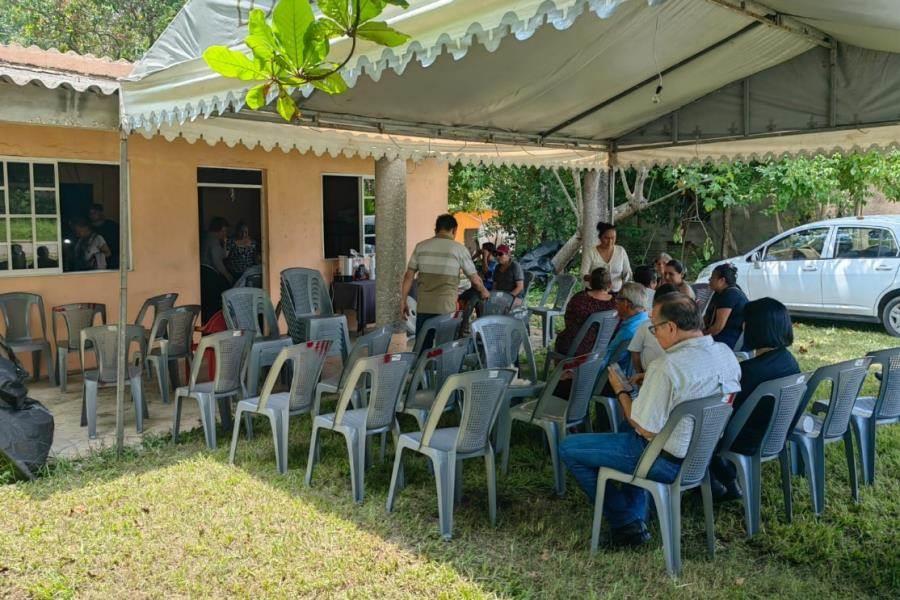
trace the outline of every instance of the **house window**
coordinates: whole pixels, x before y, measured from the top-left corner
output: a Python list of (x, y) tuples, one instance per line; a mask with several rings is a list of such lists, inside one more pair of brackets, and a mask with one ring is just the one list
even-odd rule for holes
[[(75, 225), (82, 219), (90, 219), (91, 207), (101, 206), (106, 220), (97, 225), (91, 225), (91, 231), (104, 231), (109, 238), (106, 244), (111, 253), (98, 267), (116, 268), (118, 252), (118, 204), (119, 186), (117, 165), (72, 163), (49, 160), (0, 157), (0, 276), (11, 276), (38, 273), (48, 274), (88, 269), (86, 265), (76, 262), (74, 258), (78, 240), (74, 233)], [(90, 270), (98, 270), (97, 264)]]
[(341, 255), (349, 255), (351, 250), (363, 253), (375, 253), (375, 202), (374, 179), (366, 176), (323, 175), (323, 217), (324, 251), (325, 258), (336, 258)]

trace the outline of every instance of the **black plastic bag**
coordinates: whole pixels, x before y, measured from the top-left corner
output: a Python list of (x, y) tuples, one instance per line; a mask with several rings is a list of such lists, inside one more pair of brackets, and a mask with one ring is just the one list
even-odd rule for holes
[(532, 272), (536, 280), (544, 283), (555, 274), (552, 259), (562, 247), (562, 243), (558, 241), (545, 241), (536, 247), (525, 253), (518, 261), (523, 270)]

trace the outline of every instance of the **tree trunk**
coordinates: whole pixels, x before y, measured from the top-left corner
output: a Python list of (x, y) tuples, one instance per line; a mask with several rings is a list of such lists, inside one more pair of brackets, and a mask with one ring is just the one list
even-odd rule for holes
[(730, 256), (729, 248), (732, 240), (732, 211), (730, 207), (725, 207), (723, 210), (723, 224), (721, 244), (721, 257), (726, 258)]
[(581, 271), (583, 272), (589, 269), (589, 252), (597, 243), (597, 231), (596, 226), (602, 215), (606, 215), (606, 221), (609, 217), (608, 178), (607, 170), (603, 169), (589, 170), (584, 173), (583, 186), (584, 201), (583, 206), (581, 234), (582, 252)]
[(400, 289), (406, 265), (406, 162), (402, 159), (391, 159), (384, 157), (376, 160), (375, 171), (375, 191), (376, 213), (375, 225), (376, 241), (376, 320), (378, 326), (397, 324), (402, 320), (400, 312)]

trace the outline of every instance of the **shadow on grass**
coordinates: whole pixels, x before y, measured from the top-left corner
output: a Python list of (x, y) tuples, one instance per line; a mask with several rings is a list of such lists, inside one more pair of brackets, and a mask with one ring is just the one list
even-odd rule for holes
[[(883, 428), (878, 437), (879, 465), (877, 487), (863, 488), (861, 505), (851, 504), (843, 449), (832, 445), (828, 450), (826, 514), (819, 520), (812, 517), (806, 481), (794, 478), (795, 522), (785, 524), (777, 467), (770, 463), (764, 468), (763, 533), (750, 541), (745, 540), (740, 503), (716, 505), (718, 557), (706, 560), (700, 499), (688, 494), (684, 499), (682, 552), (685, 565), (684, 577), (674, 583), (666, 576), (658, 534), (645, 549), (623, 552), (602, 552), (592, 559), (588, 550), (592, 510), (570, 477), (567, 496), (558, 499), (552, 491), (552, 472), (540, 433), (528, 427), (515, 427), (509, 476), (498, 480), (498, 527), (489, 526), (483, 461), (466, 461), (463, 502), (454, 511), (454, 539), (447, 543), (439, 536), (435, 484), (424, 459), (412, 453), (405, 454), (406, 488), (399, 493), (393, 514), (384, 511), (394, 452), (366, 472), (366, 502), (356, 506), (351, 499), (346, 446), (341, 436), (326, 431), (322, 437), (322, 459), (315, 469), (312, 488), (303, 484), (311, 423), (306, 416), (291, 423), (288, 475), (276, 473), (270, 430), (263, 420), (256, 421), (254, 440), (239, 439), (235, 469), (266, 486), (428, 560), (448, 566), (489, 593), (520, 596), (607, 595), (751, 595), (808, 596), (821, 593), (889, 595), (897, 590), (900, 573), (898, 495), (900, 491), (900, 428)], [(141, 447), (129, 449), (121, 462), (109, 448), (80, 461), (59, 461), (41, 481), (20, 487), (36, 501), (83, 487), (113, 483), (120, 478), (139, 476), (200, 459), (227, 463), (229, 434), (219, 431), (220, 449), (208, 453), (197, 429), (173, 445), (168, 437), (148, 438)]]

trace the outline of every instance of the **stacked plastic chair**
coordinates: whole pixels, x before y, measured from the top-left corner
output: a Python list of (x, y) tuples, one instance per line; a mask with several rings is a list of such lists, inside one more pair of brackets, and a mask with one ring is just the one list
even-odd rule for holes
[(289, 268), (281, 272), (280, 279), (282, 312), (288, 325), (289, 333), (295, 344), (311, 340), (320, 340), (327, 339), (332, 341), (328, 355), (340, 355), (345, 362), (350, 350), (349, 329), (345, 315), (334, 315), (332, 303), (324, 279), (318, 270), (305, 268)]
[[(75, 352), (81, 361), (80, 348), (80, 331), (86, 328), (96, 325), (96, 317), (100, 318), (100, 324), (106, 324), (106, 308), (105, 304), (89, 303), (74, 303), (52, 307), (52, 326), (54, 339), (56, 346), (56, 378), (63, 393), (67, 392), (68, 360), (69, 352)], [(61, 321), (65, 329), (65, 337), (62, 337), (61, 332), (58, 326)]]
[(155, 370), (161, 395), (164, 403), (168, 404), (170, 400), (171, 379), (176, 389), (180, 384), (178, 362), (183, 359), (190, 365), (192, 354), (192, 344), (195, 325), (201, 313), (201, 307), (197, 305), (187, 305), (158, 312), (151, 330), (148, 345), (148, 354), (144, 363), (148, 370)]

